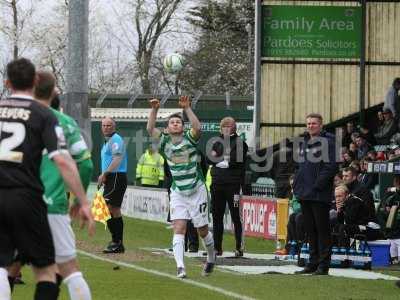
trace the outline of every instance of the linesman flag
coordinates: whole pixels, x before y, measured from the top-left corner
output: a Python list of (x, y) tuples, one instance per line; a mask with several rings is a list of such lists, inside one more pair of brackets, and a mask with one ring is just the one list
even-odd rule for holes
[(103, 194), (101, 191), (97, 191), (94, 198), (92, 202), (92, 207), (91, 209), (94, 220), (102, 223), (106, 226), (107, 226), (107, 222), (111, 217), (108, 207), (104, 199)]

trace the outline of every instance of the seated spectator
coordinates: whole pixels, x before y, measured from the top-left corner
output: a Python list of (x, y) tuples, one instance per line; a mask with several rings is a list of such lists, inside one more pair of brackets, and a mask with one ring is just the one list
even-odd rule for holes
[(386, 158), (386, 153), (383, 151), (378, 151), (376, 157), (375, 161), (384, 161), (388, 158)]
[[(378, 219), (381, 225), (385, 230), (387, 238), (390, 239), (391, 244), (390, 248), (390, 252), (392, 263), (398, 263), (400, 260), (400, 213), (399, 209), (400, 201), (400, 176), (397, 174), (393, 180), (393, 187), (389, 187), (386, 191), (386, 193), (378, 209)], [(388, 222), (389, 215), (391, 212), (392, 209), (392, 216), (389, 217), (393, 220)]]
[(352, 141), (351, 136), (355, 131), (354, 123), (352, 122), (347, 122), (345, 127), (343, 129), (342, 145), (346, 147), (348, 147)]
[(360, 166), (360, 162), (358, 160), (354, 160), (350, 163), (349, 167), (351, 167), (355, 169), (358, 175), (359, 172), (360, 174), (361, 169)]
[(367, 157), (371, 159), (371, 161), (375, 161), (377, 156), (377, 154), (375, 150), (370, 150), (369, 152), (368, 150)]
[(351, 163), (355, 158), (353, 153), (349, 151), (347, 151), (342, 154), (342, 159), (341, 168), (344, 168), (350, 166)]
[(375, 208), (373, 195), (369, 189), (367, 188), (357, 180), (358, 172), (353, 167), (349, 167), (342, 170), (343, 181), (348, 189), (350, 194), (362, 199), (368, 209), (367, 211), (369, 215), (365, 217), (370, 221), (376, 222)]
[(358, 176), (358, 181), (368, 189), (370, 190), (373, 189), (378, 182), (377, 174), (375, 173), (368, 173), (368, 163), (372, 162), (371, 158), (366, 157), (365, 158), (361, 160), (360, 165), (361, 170)]
[(357, 159), (359, 160), (363, 158), (367, 154), (371, 147), (362, 135), (361, 135), (356, 138), (357, 152)]
[(370, 129), (367, 127), (366, 126), (362, 126), (360, 129), (360, 135), (365, 139), (368, 144), (372, 146), (376, 145), (376, 141), (374, 136)]
[(361, 134), (357, 131), (356, 131), (352, 133), (351, 136), (351, 142), (354, 143), (356, 142), (356, 138)]
[(353, 143), (350, 143), (349, 147), (349, 151), (354, 158), (355, 158), (356, 160), (358, 151), (357, 144), (355, 142), (351, 142)]
[[(333, 193), (332, 198), (331, 205), (331, 209), (330, 214), (331, 224), (336, 223), (334, 222), (332, 223), (332, 220), (336, 220), (336, 206), (335, 193)], [(339, 173), (335, 175), (334, 180), (334, 188), (344, 184), (341, 171)]]
[(334, 187), (336, 187), (343, 184), (343, 180), (342, 175), (343, 174), (339, 173), (335, 175), (334, 180)]
[(396, 158), (396, 155), (394, 150), (392, 149), (387, 153), (387, 157), (389, 161)]
[(384, 121), (382, 125), (378, 127), (378, 132), (374, 134), (374, 136), (378, 145), (385, 145), (390, 144), (390, 140), (393, 135), (397, 132), (397, 125), (393, 117), (392, 113), (390, 109), (386, 108), (386, 109), (382, 111), (384, 119)]
[(400, 155), (400, 145), (396, 145), (393, 147), (394, 155), (395, 153), (395, 158), (398, 158)]
[(344, 185), (336, 187), (335, 194), (337, 214), (337, 218), (335, 226), (333, 228), (333, 232), (337, 234), (338, 238), (336, 244), (339, 246), (350, 247), (350, 238), (354, 238), (355, 234), (361, 234), (365, 235), (367, 240), (375, 240), (380, 239), (384, 236), (379, 226), (376, 222), (376, 220), (371, 220), (369, 216), (371, 215), (370, 208), (364, 200), (350, 193), (349, 189)]

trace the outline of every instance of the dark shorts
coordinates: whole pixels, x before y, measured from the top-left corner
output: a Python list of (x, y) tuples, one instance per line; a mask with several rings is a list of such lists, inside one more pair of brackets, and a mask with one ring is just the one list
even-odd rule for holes
[(47, 207), (41, 195), (37, 192), (27, 189), (0, 189), (0, 267), (4, 267), (9, 265), (14, 261), (16, 249), (20, 256), (24, 258), (24, 262), (30, 263), (34, 266), (39, 268), (48, 266), (55, 263), (55, 251), (47, 217)]
[(123, 199), (127, 186), (127, 177), (126, 173), (116, 172), (118, 173), (109, 173), (106, 178), (103, 195), (106, 202), (110, 205), (114, 207), (121, 207)]

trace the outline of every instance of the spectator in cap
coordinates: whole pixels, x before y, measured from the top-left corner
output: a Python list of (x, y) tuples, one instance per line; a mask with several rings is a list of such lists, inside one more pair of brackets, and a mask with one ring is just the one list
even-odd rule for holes
[(382, 111), (384, 119), (383, 125), (379, 126), (378, 131), (374, 136), (376, 140), (378, 145), (386, 145), (390, 143), (390, 140), (393, 135), (397, 132), (397, 125), (393, 117), (392, 111), (390, 109), (386, 108)]

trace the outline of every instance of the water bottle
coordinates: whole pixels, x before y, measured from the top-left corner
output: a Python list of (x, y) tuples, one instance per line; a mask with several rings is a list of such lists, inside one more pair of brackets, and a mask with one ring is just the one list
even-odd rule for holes
[(354, 248), (350, 248), (349, 250), (348, 257), (348, 263), (349, 267), (352, 267), (354, 263), (354, 262), (356, 259), (356, 252)]
[(364, 250), (364, 258), (365, 262), (364, 264), (364, 268), (369, 270), (371, 269), (372, 259), (372, 255), (370, 249), (367, 248), (369, 247), (365, 247)]
[(301, 248), (299, 258), (298, 265), (300, 266), (304, 266), (308, 263), (309, 259), (309, 245), (307, 243), (303, 243)]
[(234, 194), (233, 201), (233, 206), (235, 207), (239, 207), (240, 201), (240, 195), (238, 194)]
[(289, 257), (290, 259), (294, 259), (296, 254), (297, 254), (297, 242), (294, 240), (293, 240), (289, 242), (290, 247), (289, 250)]
[(355, 254), (353, 262), (353, 268), (359, 269), (363, 269), (364, 267), (364, 261), (363, 252), (360, 247), (355, 250)]
[(339, 258), (341, 262), (341, 267), (347, 267), (347, 252), (345, 247), (340, 247), (338, 257), (339, 255)]
[(340, 267), (341, 263), (339, 252), (339, 251), (338, 247), (334, 246), (332, 248), (331, 263), (331, 267)]

